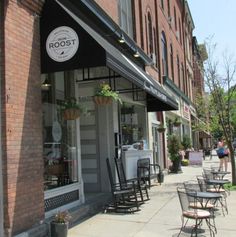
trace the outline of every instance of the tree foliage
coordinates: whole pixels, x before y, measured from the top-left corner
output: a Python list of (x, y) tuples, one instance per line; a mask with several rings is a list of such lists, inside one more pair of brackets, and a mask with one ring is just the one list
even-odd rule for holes
[(230, 151), (231, 162), (232, 166), (232, 178), (233, 184), (236, 184), (236, 175), (235, 168), (234, 151), (232, 145), (233, 138), (233, 134), (235, 134), (236, 116), (235, 108), (236, 110), (235, 96), (236, 92), (235, 79), (236, 63), (234, 60), (233, 56), (226, 53), (224, 53), (222, 58), (223, 62), (223, 76), (219, 72), (219, 63), (214, 57), (214, 53), (216, 49), (216, 44), (212, 43), (211, 39), (206, 42), (208, 58), (205, 62), (204, 68), (205, 78), (205, 84), (209, 93), (209, 115), (211, 119), (209, 120), (210, 124), (211, 131), (223, 135)]

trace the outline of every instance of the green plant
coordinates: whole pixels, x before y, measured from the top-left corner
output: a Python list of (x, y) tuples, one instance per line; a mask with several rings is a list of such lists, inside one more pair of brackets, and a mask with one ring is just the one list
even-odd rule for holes
[(224, 187), (226, 190), (232, 191), (236, 191), (236, 185), (232, 185), (232, 183), (228, 183), (230, 184), (225, 184)]
[(71, 97), (67, 99), (62, 103), (61, 108), (62, 114), (65, 120), (74, 120), (78, 118), (81, 114), (87, 114), (87, 112), (86, 108), (77, 102), (76, 98), (72, 97)]
[(77, 109), (81, 111), (84, 111), (85, 109), (82, 105), (78, 103), (75, 97), (69, 97), (71, 98), (67, 98), (62, 104), (62, 111), (63, 111), (67, 109)]
[(173, 125), (176, 126), (176, 127), (181, 125), (181, 121), (179, 117), (176, 116), (173, 122)]
[(53, 221), (53, 222), (58, 223), (59, 223), (63, 224), (68, 223), (71, 218), (71, 216), (68, 211), (60, 211), (56, 214), (55, 215)]
[(113, 91), (112, 90), (109, 84), (108, 84), (104, 82), (100, 84), (99, 85), (95, 92), (95, 96), (111, 97), (116, 101), (120, 102), (122, 105), (122, 102), (117, 92)]
[(185, 151), (186, 149), (187, 151), (187, 149), (192, 147), (192, 142), (189, 136), (188, 135), (184, 135), (183, 138), (182, 142), (181, 143)]
[(168, 142), (167, 146), (170, 157), (171, 162), (172, 161), (179, 160), (180, 158), (179, 151), (181, 148), (180, 140), (179, 139), (177, 135), (173, 134), (168, 136)]
[(165, 132), (166, 128), (162, 122), (158, 127), (158, 129), (157, 127), (158, 132)]

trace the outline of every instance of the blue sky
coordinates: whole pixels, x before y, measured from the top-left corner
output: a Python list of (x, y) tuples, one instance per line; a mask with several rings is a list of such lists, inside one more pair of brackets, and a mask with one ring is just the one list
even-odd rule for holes
[(223, 53), (226, 49), (236, 57), (236, 0), (188, 0), (188, 2), (192, 16), (195, 25), (195, 29), (193, 35), (197, 36), (198, 43), (203, 43), (207, 37), (213, 36), (213, 42), (217, 44), (217, 50), (216, 55), (219, 61)]

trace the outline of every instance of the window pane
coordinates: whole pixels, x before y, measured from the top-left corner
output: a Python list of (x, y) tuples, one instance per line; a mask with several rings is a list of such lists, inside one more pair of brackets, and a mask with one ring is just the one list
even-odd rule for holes
[(47, 75), (45, 80), (50, 84), (47, 89), (43, 87), (42, 88), (43, 123), (43, 143), (44, 173), (44, 186), (45, 190), (51, 189), (70, 184), (78, 181), (77, 145), (76, 134), (76, 120), (65, 120), (64, 116), (64, 112), (62, 109), (62, 105), (65, 99), (74, 95), (74, 91), (72, 91), (73, 85), (73, 78), (69, 77), (69, 74), (59, 73), (56, 73), (51, 75)]
[(119, 23), (121, 28), (132, 38), (133, 38), (133, 26), (132, 11), (132, 7), (131, 0), (119, 0), (118, 3), (118, 9)]
[(146, 143), (147, 139), (146, 134), (146, 119), (144, 115), (145, 113), (145, 107), (143, 106), (135, 105), (128, 103), (123, 103), (122, 107), (121, 108), (121, 122), (122, 136), (123, 150), (136, 149), (141, 149), (146, 148)]

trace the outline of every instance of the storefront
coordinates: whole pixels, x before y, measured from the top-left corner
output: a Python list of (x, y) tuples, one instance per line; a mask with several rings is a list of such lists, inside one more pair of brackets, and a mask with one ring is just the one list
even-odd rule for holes
[[(42, 81), (43, 127), (43, 151), (45, 172), (44, 176), (45, 202), (46, 216), (50, 214), (62, 206), (69, 208), (83, 203), (86, 197), (86, 193), (109, 192), (109, 182), (106, 171), (105, 159), (109, 157), (112, 161), (114, 156), (121, 156), (131, 150), (142, 152), (150, 147), (148, 136), (148, 119), (147, 112), (152, 112), (177, 109), (177, 104), (165, 91), (160, 85), (143, 70), (145, 57), (136, 60), (131, 53), (132, 46), (141, 51), (133, 41), (124, 54), (116, 45), (113, 37), (110, 41), (104, 37), (107, 24), (99, 26), (91, 22), (86, 17), (86, 13), (90, 12), (90, 19), (96, 17), (93, 2), (88, 10), (88, 2), (71, 0), (67, 1), (59, 0), (57, 1), (48, 1), (45, 5), (41, 20), (41, 47)], [(94, 90), (102, 82), (109, 84), (113, 90), (118, 91), (123, 104), (113, 102), (111, 105), (102, 106), (96, 105), (93, 101)], [(73, 97), (86, 109), (86, 113), (81, 114), (80, 118), (67, 120), (63, 114), (63, 106), (67, 100)], [(122, 29), (117, 30), (122, 33)]]

